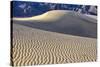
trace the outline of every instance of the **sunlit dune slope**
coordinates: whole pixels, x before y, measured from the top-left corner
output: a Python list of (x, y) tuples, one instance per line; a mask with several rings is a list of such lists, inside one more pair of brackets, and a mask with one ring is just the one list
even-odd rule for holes
[[(93, 16), (91, 15), (91, 16), (90, 15), (89, 16), (88, 15), (87, 16), (83, 14), (81, 14), (77, 12), (74, 12), (74, 11), (67, 11), (67, 10), (52, 10), (52, 11), (49, 11), (41, 15), (35, 16), (34, 17), (27, 17), (27, 18), (17, 18), (17, 17), (14, 17), (13, 20), (17, 20), (17, 21), (34, 21), (34, 20), (38, 20), (38, 21), (44, 21), (44, 22), (46, 21), (46, 22), (57, 21), (61, 20), (62, 18), (66, 18), (67, 19), (67, 21), (72, 21), (72, 20), (70, 20), (70, 19), (73, 19), (73, 18), (71, 18), (69, 19), (69, 17), (77, 17), (77, 19), (80, 19), (81, 18), (81, 19), (85, 19), (92, 22), (93, 21), (93, 22), (96, 22), (96, 19), (90, 17)], [(68, 20), (69, 19), (69, 20)]]

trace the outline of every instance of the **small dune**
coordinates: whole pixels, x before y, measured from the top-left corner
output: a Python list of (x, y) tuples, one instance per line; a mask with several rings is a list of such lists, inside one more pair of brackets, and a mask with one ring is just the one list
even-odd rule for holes
[(96, 49), (97, 47), (97, 43), (95, 38), (91, 38), (75, 36), (62, 34), (54, 32), (45, 31), (29, 27), (13, 23), (13, 44), (11, 48), (12, 48), (12, 56), (11, 60), (12, 62), (11, 64), (15, 66), (19, 66), (34, 65), (51, 64), (57, 64), (77, 62), (83, 62), (96, 61), (97, 53)]

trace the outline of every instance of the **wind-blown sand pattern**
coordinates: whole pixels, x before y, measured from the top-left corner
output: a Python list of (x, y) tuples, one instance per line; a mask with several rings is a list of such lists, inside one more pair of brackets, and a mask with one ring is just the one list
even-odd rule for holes
[[(13, 66), (32, 65), (50, 64), (59, 64), (66, 63), (79, 62), (83, 62), (96, 61), (97, 55), (97, 40), (96, 38), (92, 38), (80, 36), (66, 34), (55, 32), (57, 31), (53, 32), (48, 30), (49, 31), (46, 31), (42, 29), (37, 29), (33, 27), (25, 25), (24, 24), (29, 22), (25, 22), (27, 21), (26, 19), (23, 23), (22, 21), (17, 19), (17, 21), (16, 22), (14, 18), (13, 23), (13, 41), (11, 49), (12, 47), (12, 55), (11, 59), (12, 63), (11, 63)], [(91, 24), (94, 26), (95, 25), (95, 23)], [(35, 22), (32, 19), (33, 23)], [(83, 24), (83, 19), (82, 22)], [(94, 29), (95, 27), (93, 27), (93, 28)], [(47, 19), (46, 21), (48, 21)], [(90, 28), (92, 28), (91, 26)], [(20, 23), (22, 24), (19, 24)], [(67, 23), (66, 24), (67, 26)]]
[(81, 37), (68, 35), (60, 34), (57, 33), (44, 31), (36, 29), (29, 28), (24, 26), (19, 26), (21, 25), (14, 24), (13, 37), (13, 60), (12, 58), (14, 65), (30, 65), (35, 64), (33, 65), (42, 64), (52, 64), (59, 63), (76, 62), (91, 61), (95, 61), (96, 59), (96, 39), (88, 38)]

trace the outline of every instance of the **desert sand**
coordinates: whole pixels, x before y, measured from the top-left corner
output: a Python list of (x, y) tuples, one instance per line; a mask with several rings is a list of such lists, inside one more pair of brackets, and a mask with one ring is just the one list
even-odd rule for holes
[[(12, 52), (11, 63), (13, 66), (17, 66), (34, 65), (51, 64), (60, 64), (64, 63), (83, 62), (96, 61), (97, 57), (97, 47), (96, 30), (96, 19), (95, 22), (90, 20), (90, 22), (88, 19), (88, 21), (81, 18), (79, 14), (71, 12), (57, 11), (49, 11), (51, 12), (47, 12), (47, 15), (45, 14), (36, 17), (39, 17), (37, 18), (32, 17), (30, 18), (13, 18), (13, 37), (12, 48), (11, 46)], [(71, 33), (75, 33), (74, 34), (66, 33), (59, 31), (62, 30), (68, 32), (69, 32), (67, 28), (69, 28), (70, 31), (70, 27), (74, 27), (72, 31), (71, 29)], [(53, 24), (35, 24), (34, 26), (34, 23), (55, 23)], [(76, 32), (75, 31), (74, 28), (77, 27), (76, 29), (81, 29)], [(80, 30), (84, 30), (84, 32), (79, 32), (81, 31)], [(35, 26), (39, 26), (41, 28), (39, 28)], [(61, 27), (65, 26), (65, 29)], [(80, 34), (82, 33), (85, 33), (84, 35)], [(48, 17), (44, 17), (47, 16), (48, 14)], [(93, 18), (90, 19), (94, 20)], [(44, 27), (44, 28), (41, 27), (45, 26)], [(87, 34), (86, 34), (85, 32), (87, 32)], [(79, 35), (79, 36), (77, 35), (78, 33)], [(74, 32), (72, 32), (73, 30)], [(58, 14), (55, 14), (56, 13)], [(87, 36), (84, 36), (85, 35)]]

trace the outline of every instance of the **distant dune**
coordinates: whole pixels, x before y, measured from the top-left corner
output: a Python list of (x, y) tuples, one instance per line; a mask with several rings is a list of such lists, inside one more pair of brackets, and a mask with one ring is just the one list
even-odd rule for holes
[(95, 18), (91, 15), (86, 15), (71, 11), (59, 10), (55, 10), (47, 12), (42, 15), (37, 16), (28, 18), (13, 18), (14, 22), (15, 23), (20, 24), (31, 27), (40, 29), (50, 31), (62, 33), (67, 34), (75, 35), (79, 36), (88, 37), (96, 38), (97, 36), (97, 22), (96, 18)]
[[(91, 20), (95, 22), (97, 21), (96, 16), (94, 16), (94, 18), (93, 18), (93, 15), (83, 15), (83, 14), (77, 12), (74, 12), (74, 11), (67, 11), (67, 10), (52, 10), (52, 11), (49, 11), (41, 15), (38, 15), (39, 16), (27, 17), (27, 18), (17, 18), (17, 17), (14, 17), (13, 20), (17, 20), (17, 21), (34, 21), (34, 20), (38, 20), (38, 21), (51, 22), (51, 21), (58, 21), (58, 20), (62, 20), (62, 18), (66, 18), (68, 22), (68, 20), (67, 17), (64, 16), (69, 16), (70, 17), (71, 16), (72, 17), (72, 16), (76, 16), (77, 18), (81, 18), (81, 19), (84, 18), (90, 21), (90, 22)], [(70, 19), (73, 19), (71, 18), (69, 19), (69, 21), (71, 21)], [(69, 15), (71, 15), (69, 16)]]
[[(82, 15), (78, 13), (67, 11), (61, 10), (63, 11), (58, 10), (56, 11), (50, 11), (42, 15), (34, 17), (26, 18), (13, 18), (13, 37), (12, 48), (11, 46), (12, 52), (11, 63), (13, 66), (32, 65), (52, 64), (60, 64), (64, 63), (83, 62), (96, 61), (97, 57), (97, 38), (96, 40), (97, 34), (97, 26), (96, 19), (91, 18), (89, 16), (84, 15)], [(88, 16), (90, 18), (87, 20)], [(92, 21), (90, 20), (94, 20)]]

